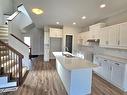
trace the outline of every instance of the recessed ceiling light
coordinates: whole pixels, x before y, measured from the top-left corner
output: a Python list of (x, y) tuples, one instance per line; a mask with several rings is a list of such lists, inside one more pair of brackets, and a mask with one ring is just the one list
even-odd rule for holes
[(82, 19), (86, 19), (86, 16), (82, 16)]
[(59, 23), (61, 22), (56, 22), (57, 25), (61, 24)]
[(102, 4), (101, 3), (100, 8), (105, 8), (106, 6), (106, 4)]
[(32, 11), (34, 14), (39, 15), (43, 14), (43, 10), (42, 10), (38, 8), (33, 8)]
[(76, 25), (76, 22), (73, 22), (73, 25)]

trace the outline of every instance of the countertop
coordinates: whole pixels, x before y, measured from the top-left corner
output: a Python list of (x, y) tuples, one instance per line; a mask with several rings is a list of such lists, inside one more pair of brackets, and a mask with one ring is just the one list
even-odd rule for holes
[[(79, 69), (92, 68), (97, 67), (97, 65), (92, 63), (93, 62), (87, 61), (89, 60), (82, 59), (78, 57), (75, 57), (69, 58), (63, 55), (62, 52), (53, 52), (53, 54), (59, 62), (59, 63), (63, 65), (65, 69), (70, 70), (75, 70)], [(72, 53), (71, 55), (73, 56)], [(68, 53), (67, 51), (66, 53)]]
[(125, 64), (127, 64), (127, 59), (118, 57), (112, 56), (110, 55), (98, 54), (94, 56), (97, 56), (108, 59), (114, 61), (119, 62)]

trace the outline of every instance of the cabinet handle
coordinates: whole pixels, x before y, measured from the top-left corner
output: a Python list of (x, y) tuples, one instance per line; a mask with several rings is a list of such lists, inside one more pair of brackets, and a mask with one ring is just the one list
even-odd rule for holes
[(114, 63), (119, 66), (121, 64), (118, 63)]
[(108, 60), (103, 60), (106, 61)]
[(118, 41), (118, 45), (120, 45), (120, 41)]

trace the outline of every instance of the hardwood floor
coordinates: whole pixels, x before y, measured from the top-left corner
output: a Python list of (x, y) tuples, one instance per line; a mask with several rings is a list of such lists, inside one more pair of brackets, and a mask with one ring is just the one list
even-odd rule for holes
[[(53, 61), (53, 60), (48, 63), (44, 63), (42, 57), (38, 57), (35, 61), (33, 65), (33, 68), (29, 73), (23, 85), (15, 92), (7, 93), (9, 95), (67, 95), (66, 91), (61, 81), (55, 68), (55, 61)], [(93, 73), (93, 80), (92, 87), (92, 91), (91, 95), (127, 95), (127, 93), (124, 93), (118, 89), (102, 79), (103, 78), (98, 77), (97, 75)]]

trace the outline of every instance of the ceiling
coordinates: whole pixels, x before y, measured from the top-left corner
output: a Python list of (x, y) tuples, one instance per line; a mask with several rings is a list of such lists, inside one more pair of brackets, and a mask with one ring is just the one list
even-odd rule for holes
[[(84, 27), (87, 26), (91, 24), (93, 24), (101, 20), (111, 16), (115, 14), (117, 14), (123, 11), (127, 10), (127, 0), (23, 0), (23, 3), (25, 7), (32, 19), (35, 24), (38, 28), (42, 28), (44, 24), (45, 25), (56, 25), (56, 22), (59, 21), (60, 23), (60, 25), (67, 25), (71, 26), (73, 22), (74, 22), (78, 23), (74, 26)], [(36, 15), (31, 12), (32, 8), (39, 8), (43, 9), (44, 13), (43, 15)], [(101, 3), (102, 4), (105, 3), (106, 5), (106, 7), (102, 9), (100, 7)], [(87, 18), (84, 20), (81, 19), (82, 16), (86, 16)]]

